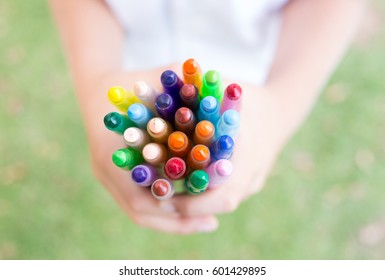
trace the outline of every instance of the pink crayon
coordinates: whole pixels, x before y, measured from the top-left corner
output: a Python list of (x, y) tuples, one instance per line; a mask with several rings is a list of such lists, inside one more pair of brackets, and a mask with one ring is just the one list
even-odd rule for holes
[(242, 89), (238, 84), (234, 83), (232, 84), (231, 84), (225, 89), (223, 101), (221, 107), (221, 113), (225, 112), (226, 110), (233, 109), (239, 112), (240, 112), (242, 104)]
[(206, 168), (206, 172), (208, 173), (210, 179), (209, 182), (208, 188), (210, 189), (214, 189), (220, 186), (225, 182), (226, 182), (231, 175), (233, 171), (233, 166), (230, 160), (225, 159), (221, 159), (212, 163)]

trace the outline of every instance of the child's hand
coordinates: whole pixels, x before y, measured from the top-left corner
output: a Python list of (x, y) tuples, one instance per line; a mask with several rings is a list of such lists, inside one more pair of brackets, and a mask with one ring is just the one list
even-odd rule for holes
[(183, 195), (175, 196), (168, 202), (172, 205), (183, 215), (187, 217), (196, 217), (202, 215), (210, 215), (231, 212), (235, 210), (241, 202), (262, 188), (271, 167), (280, 149), (285, 142), (289, 135), (288, 129), (284, 127), (283, 115), (273, 93), (265, 89), (259, 89), (242, 85), (244, 94), (243, 101), (243, 107), (241, 113), (241, 131), (239, 137), (235, 139), (235, 150), (232, 159), (234, 171), (229, 180), (222, 186), (212, 190), (208, 190), (202, 194), (195, 196), (189, 196)]

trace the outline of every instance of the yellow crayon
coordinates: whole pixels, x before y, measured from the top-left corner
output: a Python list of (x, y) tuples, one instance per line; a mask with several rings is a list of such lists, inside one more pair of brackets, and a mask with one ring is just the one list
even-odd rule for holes
[(119, 110), (123, 112), (127, 112), (129, 105), (130, 107), (133, 103), (137, 103), (139, 102), (141, 103), (134, 93), (130, 91), (126, 91), (123, 87), (116, 86), (109, 89), (108, 94), (108, 98), (112, 104), (116, 106)]

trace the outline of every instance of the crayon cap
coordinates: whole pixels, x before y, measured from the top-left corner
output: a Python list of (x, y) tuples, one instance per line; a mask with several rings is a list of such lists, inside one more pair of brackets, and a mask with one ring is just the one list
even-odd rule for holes
[(172, 72), (174, 71), (169, 70), (165, 70), (161, 75), (161, 80), (162, 84), (167, 85), (172, 85), (176, 82), (178, 78), (176, 74), (176, 73)]
[(237, 100), (241, 97), (242, 93), (242, 89), (241, 88), (238, 84), (234, 83), (232, 84), (230, 84), (226, 89), (226, 93), (228, 98), (232, 100)]
[(206, 96), (208, 97), (203, 98), (201, 102), (201, 106), (202, 110), (206, 111), (207, 112), (211, 112), (215, 111), (215, 110), (217, 106), (217, 102), (216, 98), (215, 98), (211, 96)]
[(155, 195), (160, 196), (160, 197), (166, 195), (168, 191), (169, 187), (170, 189), (170, 185), (167, 180), (161, 179), (155, 180), (152, 186), (152, 191), (153, 191)]
[(201, 170), (197, 170), (193, 172), (192, 172), (189, 178), (192, 187), (198, 191), (202, 190), (207, 188), (209, 181), (209, 176), (205, 171)]
[(203, 145), (196, 145), (193, 149), (192, 154), (193, 158), (198, 161), (204, 161), (210, 156), (210, 152), (208, 148), (209, 147), (207, 147)]
[(195, 59), (191, 59), (193, 58), (186, 60), (184, 64), (183, 65), (183, 70), (188, 74), (193, 74), (199, 71), (199, 66)]
[(161, 108), (167, 108), (171, 105), (173, 101), (171, 96), (169, 94), (165, 94), (165, 93), (157, 96), (156, 101), (156, 105)]
[(181, 97), (182, 95), (184, 99), (190, 99), (194, 98), (197, 94), (197, 88), (192, 84), (184, 84), (181, 89)]
[(218, 140), (218, 148), (223, 151), (226, 150), (230, 150), (234, 147), (234, 143), (233, 138), (227, 135), (222, 135)]
[(115, 164), (120, 167), (122, 167), (127, 166), (130, 162), (134, 160), (134, 158), (132, 154), (122, 149), (119, 149), (113, 153), (112, 159)]
[(173, 157), (168, 160), (165, 165), (166, 173), (172, 174), (175, 175), (180, 175), (180, 174), (185, 172), (186, 170), (186, 165), (184, 161), (180, 158), (176, 157)]
[(131, 174), (134, 181), (138, 183), (144, 182), (147, 179), (148, 175), (147, 170), (145, 168), (138, 166), (132, 170), (132, 174)]
[(231, 162), (232, 161), (226, 160), (220, 160), (217, 165), (216, 168), (216, 170), (220, 176), (227, 176), (231, 175), (231, 174), (233, 170), (233, 166)]
[(133, 120), (137, 120), (141, 118), (145, 113), (146, 108), (145, 107), (143, 104), (137, 103), (135, 103), (131, 105), (128, 110), (128, 114), (129, 118)]
[(122, 102), (125, 98), (126, 95), (125, 90), (124, 88), (120, 87), (113, 87), (109, 89), (108, 93), (108, 97), (110, 101), (114, 103), (118, 103)]
[(135, 94), (139, 96), (140, 97), (145, 96), (149, 89), (148, 85), (144, 82), (143, 81), (140, 81), (136, 82), (134, 86), (134, 90)]
[(208, 71), (205, 75), (205, 77), (207, 84), (212, 85), (214, 85), (218, 83), (220, 79), (219, 73), (218, 72), (214, 70), (212, 70)]
[(180, 149), (184, 147), (188, 141), (187, 136), (183, 133), (179, 131), (177, 131), (170, 134), (168, 140), (168, 146), (175, 149)]
[(229, 109), (223, 113), (223, 119), (226, 124), (231, 126), (239, 123), (240, 117), (238, 112), (232, 109)]
[(121, 115), (120, 114), (115, 112), (112, 112), (108, 114), (104, 117), (104, 123), (107, 128), (114, 128), (118, 126), (119, 126), (122, 121), (121, 119)]
[(187, 123), (192, 119), (193, 115), (192, 111), (189, 108), (185, 107), (181, 107), (176, 111), (175, 118), (177, 121), (183, 124)]
[(196, 127), (197, 132), (200, 136), (207, 137), (213, 134), (215, 129), (213, 124), (210, 121), (204, 120), (200, 122), (199, 122)]
[(152, 143), (148, 143), (143, 149), (143, 153), (147, 159), (153, 160), (157, 158), (161, 153), (161, 151), (159, 147), (156, 144)]

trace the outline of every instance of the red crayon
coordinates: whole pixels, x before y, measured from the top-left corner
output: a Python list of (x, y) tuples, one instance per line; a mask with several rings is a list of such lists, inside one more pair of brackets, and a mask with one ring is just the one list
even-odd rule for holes
[(181, 179), (185, 177), (187, 173), (187, 166), (184, 160), (178, 157), (171, 157), (166, 163), (164, 167), (165, 174), (172, 180), (177, 180)]

